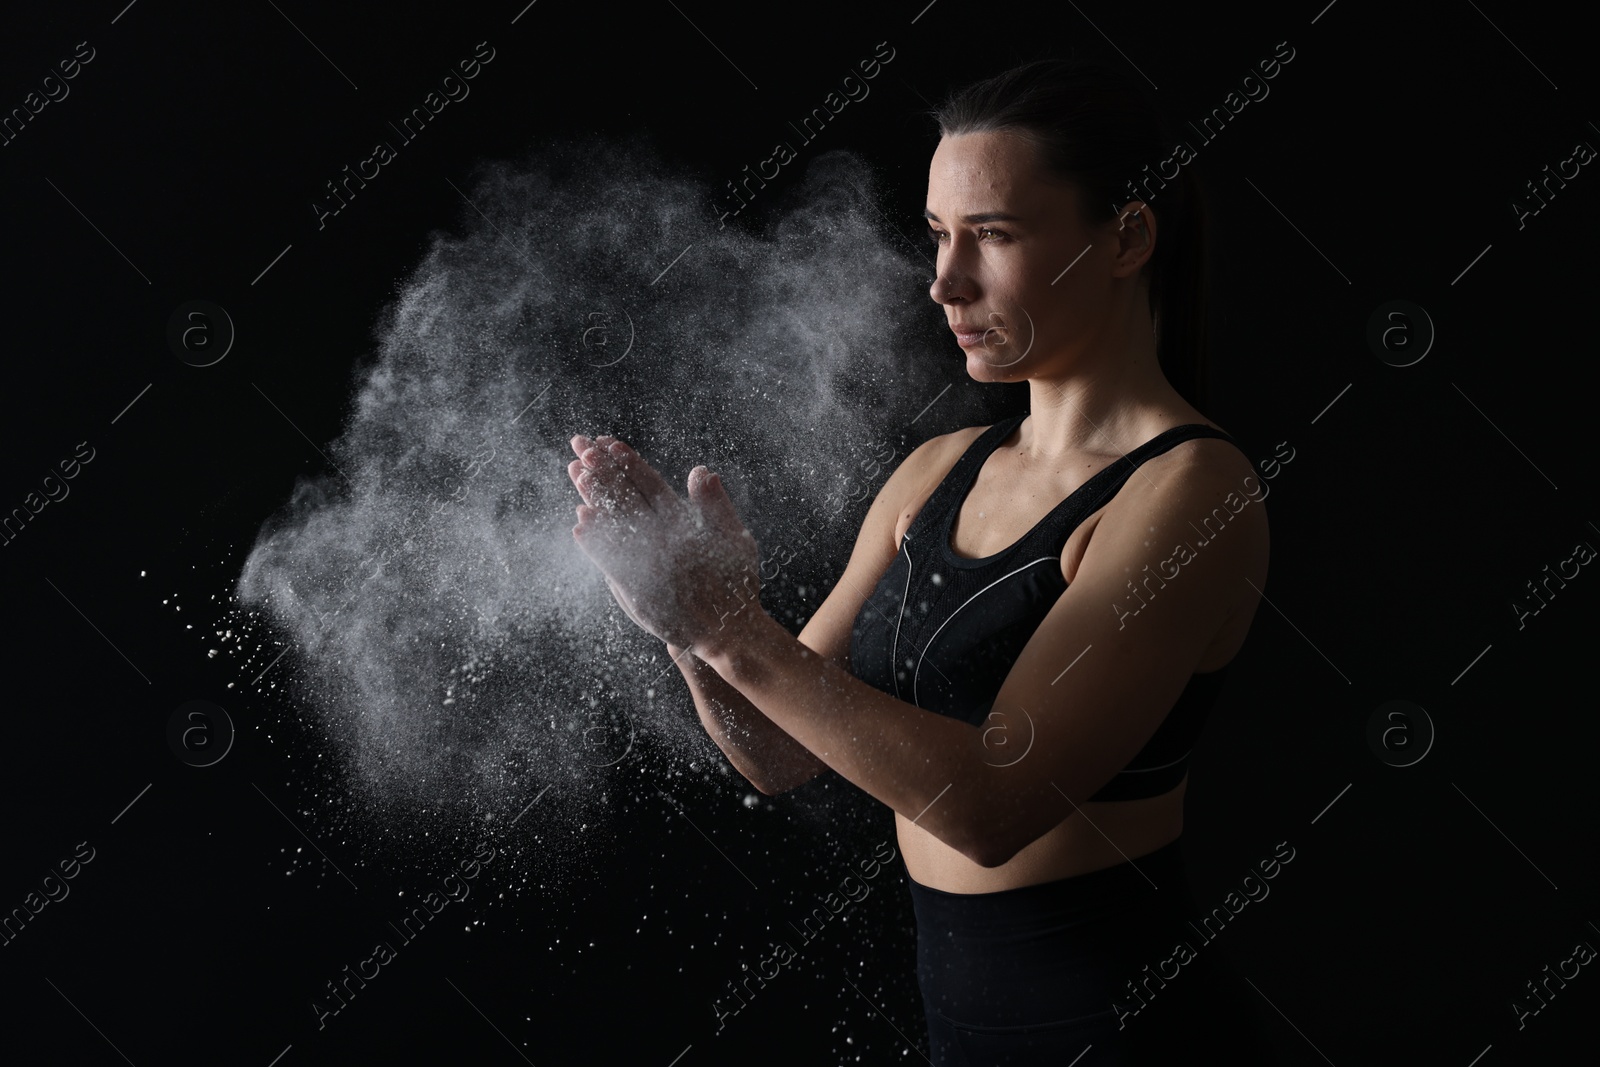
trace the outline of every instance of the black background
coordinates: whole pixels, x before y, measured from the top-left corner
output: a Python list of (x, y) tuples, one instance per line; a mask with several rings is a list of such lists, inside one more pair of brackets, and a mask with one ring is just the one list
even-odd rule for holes
[[(470, 897), (319, 1029), (310, 1003), (386, 934), (401, 889), (428, 887), (476, 842), (440, 842), (436, 872), (385, 863), (381, 844), (319, 831), (332, 796), (315, 733), (207, 657), (192, 632), (266, 520), (341, 428), (375, 314), (438, 229), (464, 210), (456, 186), (477, 159), (517, 157), (543, 137), (646, 131), (676, 164), (717, 183), (755, 162), (882, 40), (896, 50), (868, 99), (849, 106), (822, 136), (882, 168), (896, 226), (917, 243), (931, 135), (919, 113), (957, 83), (1072, 45), (1136, 64), (1179, 118), (1206, 112), (1282, 40), (1297, 56), (1199, 159), (1218, 217), (1213, 418), (1262, 450), (1287, 440), (1296, 456), (1274, 481), (1272, 582), (1232, 682), (1194, 761), (1185, 836), (1195, 900), (1209, 909), (1281, 841), (1297, 850), (1264, 900), (1245, 909), (1216, 945), (1253, 984), (1262, 1035), (1278, 1063), (1537, 1063), (1571, 1048), (1592, 1059), (1590, 967), (1520, 1028), (1511, 1001), (1582, 941), (1600, 945), (1591, 785), (1595, 579), (1585, 569), (1519, 630), (1512, 600), (1581, 541), (1600, 545), (1590, 418), (1596, 181), (1588, 166), (1520, 229), (1511, 202), (1580, 141), (1600, 145), (1591, 44), (1554, 11), (1520, 5), (1335, 3), (1246, 8), (986, 4), (753, 6), (410, 3), (334, 11), (286, 3), (161, 4), (148, 0), (7, 13), (0, 108), (12, 109), (85, 40), (96, 57), (0, 154), (5, 210), (6, 403), (0, 409), (7, 513), (84, 440), (96, 458), (0, 552), (6, 639), (6, 843), (0, 907), (10, 913), (83, 840), (96, 858), (0, 952), (4, 1050), (29, 1063), (627, 1062), (631, 1064), (920, 1062), (925, 1046), (905, 892), (894, 871), (718, 1035), (711, 1002), (868, 849), (841, 850), (803, 810), (829, 809), (868, 844), (890, 833), (888, 814), (836, 780), (750, 810), (729, 775), (683, 789), (696, 833), (669, 807), (641, 807), (583, 871), (540, 881), (533, 838), (510, 831)], [(320, 231), (311, 201), (481, 40), (496, 53), (460, 101)], [(167, 746), (168, 717), (193, 698), (223, 704), (240, 732), (226, 760), (207, 769), (184, 766)], [(165, 342), (173, 309), (196, 298), (225, 306), (239, 335), (220, 364), (188, 367)], [(1373, 310), (1397, 298), (1425, 307), (1438, 336), (1420, 363), (1389, 366), (1365, 340)], [(1422, 706), (1437, 733), (1423, 760), (1388, 767), (1367, 741), (1373, 711), (1396, 698)], [(918, 427), (923, 437), (975, 422), (953, 405)]]

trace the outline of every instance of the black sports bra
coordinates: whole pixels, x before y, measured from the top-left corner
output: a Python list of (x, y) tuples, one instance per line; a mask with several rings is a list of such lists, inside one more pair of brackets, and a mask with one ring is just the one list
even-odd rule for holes
[[(1097, 473), (1008, 548), (982, 559), (960, 558), (949, 546), (954, 521), (985, 460), (1027, 417), (1020, 414), (995, 424), (974, 440), (925, 503), (902, 539), (901, 550), (857, 615), (850, 644), (851, 670), (861, 680), (915, 706), (977, 725), (984, 722), (1014, 661), (1067, 585), (1059, 561), (1069, 535), (1087, 518), (1107, 504), (1140, 464), (1182, 442), (1199, 437), (1233, 438), (1202, 423), (1181, 425), (1161, 433)], [(1130, 763), (1089, 799), (1093, 801), (1127, 800), (1159, 795), (1176, 787), (1186, 772), (1189, 753), (1221, 689), (1227, 668), (1194, 675), (1156, 731)]]

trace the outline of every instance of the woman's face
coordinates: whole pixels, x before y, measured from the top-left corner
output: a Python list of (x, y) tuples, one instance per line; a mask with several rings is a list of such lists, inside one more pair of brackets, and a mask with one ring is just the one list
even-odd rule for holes
[(1076, 188), (1045, 179), (1031, 143), (1007, 131), (950, 136), (941, 140), (931, 161), (926, 214), (931, 235), (937, 244), (937, 275), (929, 294), (941, 305), (967, 357), (968, 374), (979, 381), (1016, 381), (1063, 369), (1062, 360), (1089, 343), (1109, 325), (1116, 279), (1133, 277), (1148, 255), (1130, 255), (1126, 247), (1134, 232), (1115, 219), (1093, 229), (1082, 224)]

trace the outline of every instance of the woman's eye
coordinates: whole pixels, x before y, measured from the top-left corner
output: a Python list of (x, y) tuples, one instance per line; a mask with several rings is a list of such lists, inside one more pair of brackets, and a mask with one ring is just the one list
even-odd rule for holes
[[(1003, 232), (987, 227), (983, 227), (978, 230), (980, 240), (992, 238), (997, 241), (1004, 240), (1009, 236)], [(930, 241), (936, 245), (944, 244), (949, 235), (943, 231), (929, 230), (928, 235)]]

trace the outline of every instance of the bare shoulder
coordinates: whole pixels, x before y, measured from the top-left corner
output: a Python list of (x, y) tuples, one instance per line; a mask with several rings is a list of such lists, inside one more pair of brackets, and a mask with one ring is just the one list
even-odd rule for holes
[(898, 550), (899, 533), (908, 527), (920, 509), (974, 441), (990, 427), (986, 425), (960, 429), (932, 437), (912, 450), (895, 470), (880, 493), (880, 499), (892, 504), (896, 518), (893, 527), (895, 544)]
[(816, 652), (848, 669), (849, 645), (853, 622), (867, 597), (900, 552), (900, 537), (914, 516), (974, 438), (986, 428), (981, 426), (938, 435), (921, 443), (896, 465), (870, 504), (843, 574), (797, 637)]
[(1233, 547), (1218, 554), (1234, 557), (1234, 568), (1245, 570), (1252, 579), (1264, 576), (1269, 537), (1264, 503), (1268, 490), (1251, 461), (1234, 442), (1218, 438), (1204, 437), (1184, 441), (1143, 463), (1108, 509), (1101, 526), (1112, 537), (1137, 537), (1140, 543), (1156, 531), (1180, 533), (1186, 530), (1214, 530), (1225, 524), (1228, 529), (1240, 531), (1224, 540)]
[[(1152, 476), (1159, 474), (1176, 482), (1195, 481), (1238, 484), (1255, 473), (1251, 461), (1233, 441), (1210, 437), (1198, 437), (1181, 442), (1143, 464), (1141, 469)], [(1200, 423), (1219, 430), (1214, 424)]]
[(929, 438), (910, 452), (899, 467), (915, 477), (936, 472), (942, 477), (971, 443), (990, 427), (988, 425), (963, 428)]

